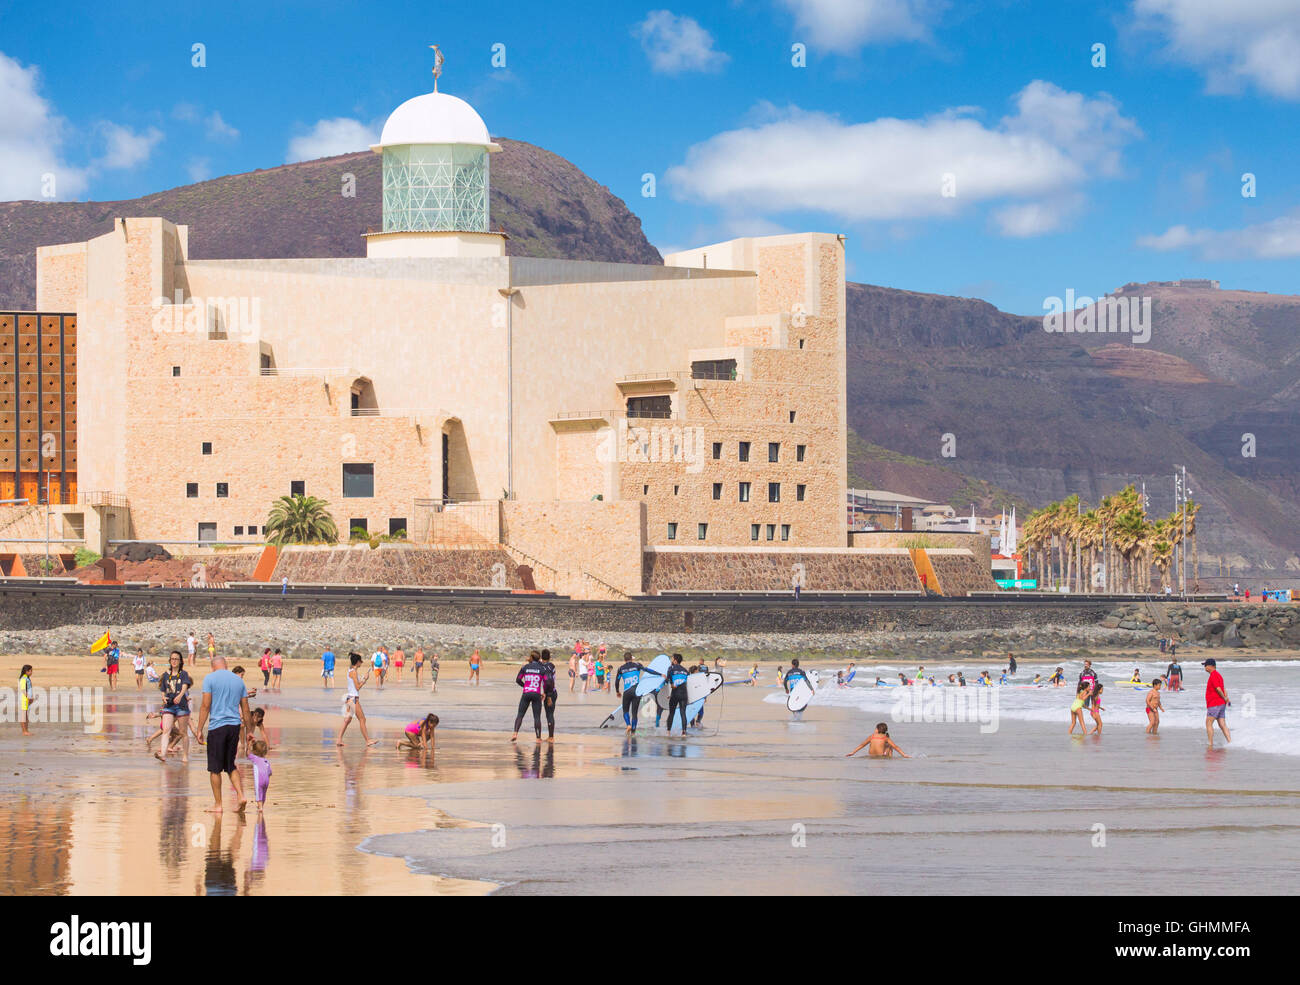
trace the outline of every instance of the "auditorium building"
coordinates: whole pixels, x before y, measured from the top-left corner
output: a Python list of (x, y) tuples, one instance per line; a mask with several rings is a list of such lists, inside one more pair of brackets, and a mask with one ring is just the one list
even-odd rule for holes
[[(488, 207), (492, 157), (500, 151), (474, 108), (452, 95), (435, 91), (406, 101), (389, 116), (374, 152), (383, 156), (383, 226), (366, 236), (365, 258), (194, 260), (188, 255), (188, 228), (161, 217), (123, 217), (98, 238), (38, 250), (37, 313), (0, 315), (0, 467), (0, 499), (49, 498), (93, 550), (131, 539), (160, 542), (175, 554), (261, 552), (268, 509), (278, 497), (299, 493), (325, 499), (342, 534), (393, 535), (402, 551), (487, 552), (411, 580), (519, 585), (522, 564), (538, 586), (590, 597), (618, 597), (678, 589), (883, 589), (919, 591), (918, 568), (904, 545), (854, 547), (847, 528), (845, 266), (843, 236), (809, 233), (739, 239), (668, 255), (660, 266), (506, 256), (505, 233), (492, 230)], [(350, 565), (282, 550), (273, 571), (309, 581), (342, 580)]]

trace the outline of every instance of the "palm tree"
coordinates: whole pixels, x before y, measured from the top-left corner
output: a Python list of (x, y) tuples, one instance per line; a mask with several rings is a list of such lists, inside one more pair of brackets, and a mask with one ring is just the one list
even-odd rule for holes
[(1123, 511), (1116, 519), (1115, 540), (1117, 550), (1128, 567), (1128, 579), (1129, 591), (1137, 592), (1137, 559), (1147, 539), (1149, 525), (1145, 519), (1140, 504)]
[(1049, 506), (1032, 511), (1026, 519), (1022, 529), (1025, 544), (1030, 550), (1030, 559), (1037, 559), (1035, 566), (1040, 588), (1044, 588), (1048, 573), (1047, 562), (1044, 555), (1046, 545), (1050, 538), (1049, 525), (1053, 507)]
[(327, 509), (329, 504), (324, 500), (302, 495), (282, 496), (275, 502), (269, 512), (264, 532), (268, 535), (268, 542), (276, 545), (312, 543), (335, 543), (338, 538), (337, 525)]

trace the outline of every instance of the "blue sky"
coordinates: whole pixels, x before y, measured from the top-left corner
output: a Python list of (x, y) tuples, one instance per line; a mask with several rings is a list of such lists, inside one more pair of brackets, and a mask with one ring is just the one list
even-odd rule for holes
[[(360, 149), (398, 103), (430, 88), (431, 41), (441, 44), (447, 59), (441, 89), (473, 102), (494, 135), (531, 141), (567, 158), (626, 201), (658, 248), (683, 248), (746, 234), (811, 229), (846, 233), (850, 279), (912, 290), (982, 297), (1007, 310), (1036, 315), (1049, 295), (1102, 293), (1130, 280), (1213, 277), (1232, 287), (1292, 294), (1299, 255), (1300, 1), (1145, 0), (949, 3), (938, 0), (741, 0), (661, 6), (612, 0), (600, 4), (196, 3), (140, 1), (124, 6), (0, 4), (0, 199), (39, 198), (41, 174), (56, 174), (59, 198), (114, 200), (309, 156)], [(190, 65), (195, 42), (206, 48), (206, 68)], [(656, 196), (642, 197), (644, 173), (656, 175)], [(1244, 173), (1255, 174), (1256, 196), (1242, 197)], [(505, 45), (505, 67), (491, 65), (493, 44)], [(806, 46), (806, 66), (792, 65), (794, 44)], [(1094, 44), (1105, 44), (1105, 67), (1094, 67)]]

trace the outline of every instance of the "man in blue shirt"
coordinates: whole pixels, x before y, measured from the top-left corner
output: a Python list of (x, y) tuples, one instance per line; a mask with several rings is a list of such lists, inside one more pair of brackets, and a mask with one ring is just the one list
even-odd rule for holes
[(212, 671), (203, 679), (201, 708), (197, 725), (200, 735), (207, 724), (207, 755), (214, 805), (208, 809), (209, 813), (222, 814), (221, 773), (227, 773), (238, 800), (237, 812), (243, 814), (247, 802), (236, 766), (241, 725), (250, 724), (247, 690), (241, 678), (229, 671), (225, 657), (214, 657), (211, 662)]
[(325, 682), (325, 689), (332, 689), (333, 685), (335, 666), (335, 655), (328, 647), (322, 656), (322, 661), (323, 665), (322, 676)]

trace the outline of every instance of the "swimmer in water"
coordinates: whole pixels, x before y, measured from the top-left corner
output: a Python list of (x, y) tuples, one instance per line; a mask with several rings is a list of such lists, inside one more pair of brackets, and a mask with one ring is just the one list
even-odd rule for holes
[(1128, 683), (1138, 684), (1142, 683), (1140, 675), (1140, 668), (1135, 667)]
[(1070, 705), (1071, 717), (1069, 734), (1073, 734), (1076, 723), (1082, 728), (1082, 734), (1086, 736), (1088, 732), (1083, 714), (1084, 704), (1091, 692), (1091, 684), (1083, 683), (1078, 686), (1075, 700)]
[(850, 753), (846, 754), (846, 758), (851, 758), (865, 747), (869, 747), (868, 756), (872, 758), (892, 758), (894, 751), (904, 758), (910, 758), (893, 742), (888, 733), (888, 727), (886, 723), (882, 722), (877, 724), (876, 731)]

